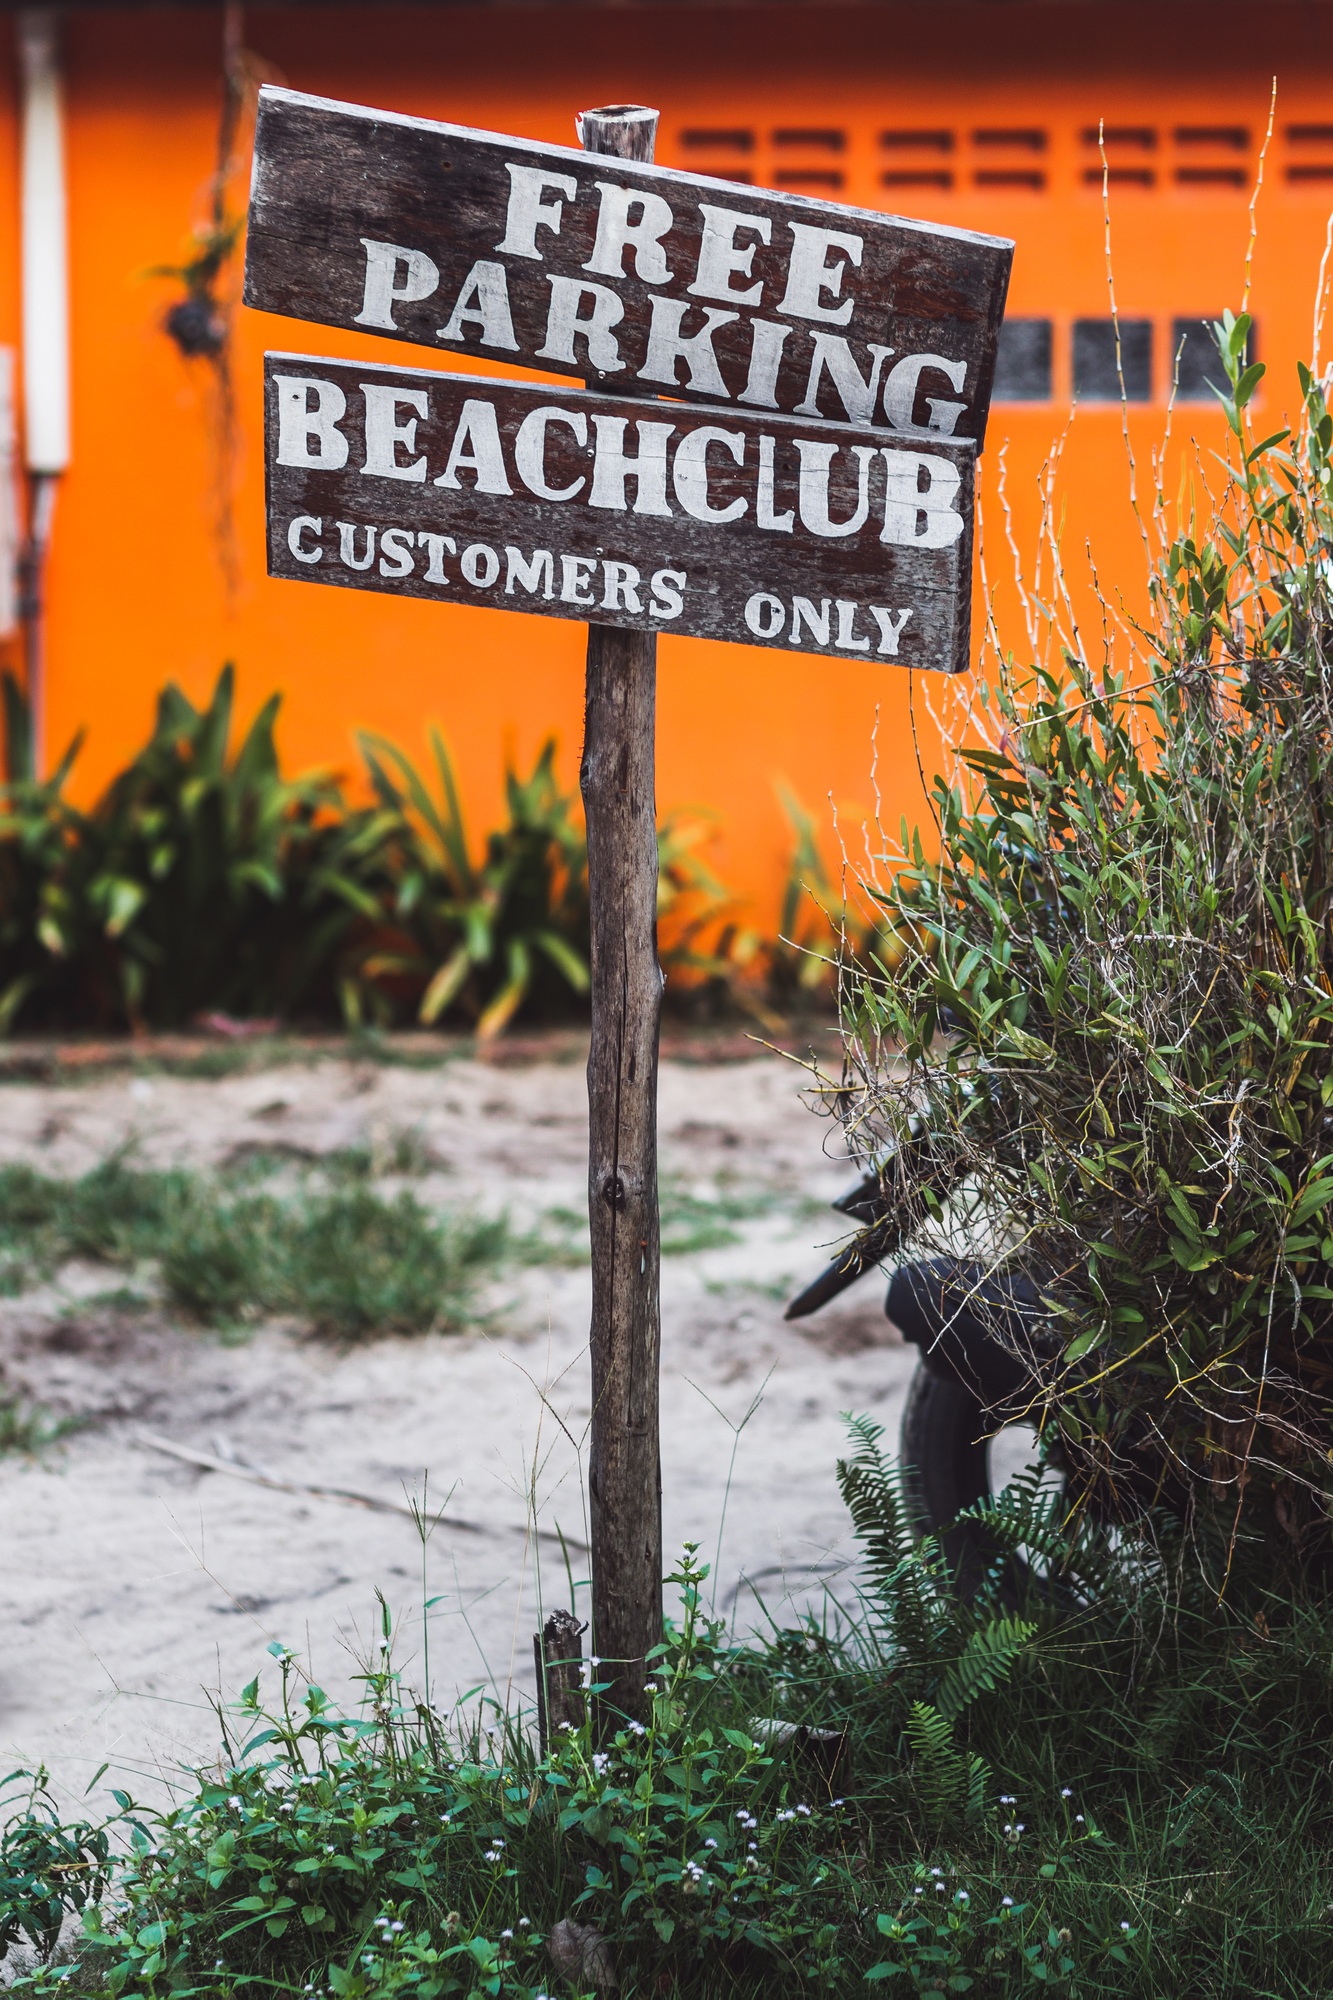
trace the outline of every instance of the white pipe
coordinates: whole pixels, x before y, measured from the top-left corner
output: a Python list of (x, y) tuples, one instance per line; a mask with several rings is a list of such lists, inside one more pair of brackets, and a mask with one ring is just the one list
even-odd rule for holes
[(32, 474), (51, 475), (65, 471), (70, 457), (68, 274), (63, 97), (57, 11), (51, 7), (20, 11), (17, 26), (23, 96), (21, 118), (22, 314), (26, 469)]
[(67, 226), (63, 94), (57, 9), (48, 7), (23, 10), (16, 17), (21, 79), (21, 230), (24, 456), (29, 478), (28, 532), (21, 566), (20, 613), (24, 627), (31, 769), (40, 778), (45, 766), (45, 665), (44, 570), (57, 482), (70, 461), (70, 396)]

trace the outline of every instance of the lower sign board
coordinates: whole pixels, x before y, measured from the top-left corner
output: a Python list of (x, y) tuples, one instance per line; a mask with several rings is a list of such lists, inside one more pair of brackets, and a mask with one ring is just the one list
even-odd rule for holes
[(278, 577), (862, 660), (958, 671), (968, 664), (975, 448), (970, 441), (914, 438), (825, 421), (766, 416), (377, 365), (272, 353), (265, 358), (269, 573)]

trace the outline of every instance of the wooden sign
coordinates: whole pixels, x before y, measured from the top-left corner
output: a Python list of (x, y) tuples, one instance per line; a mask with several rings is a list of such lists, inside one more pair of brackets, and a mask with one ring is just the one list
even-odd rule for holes
[(974, 448), (969, 442), (862, 431), (848, 425), (626, 400), (568, 389), (272, 353), (265, 358), (269, 573), (296, 580), (823, 654), (880, 665), (962, 670), (968, 663)]
[(738, 412), (777, 412), (982, 442), (1013, 248), (1009, 240), (704, 177), (264, 87), (259, 96), (244, 301), (269, 312), (572, 376), (621, 395), (700, 400)]

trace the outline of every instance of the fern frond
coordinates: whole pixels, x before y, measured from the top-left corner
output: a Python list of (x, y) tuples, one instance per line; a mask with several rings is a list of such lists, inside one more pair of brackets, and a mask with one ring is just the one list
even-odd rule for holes
[(1037, 1629), (1034, 1623), (1007, 1615), (995, 1618), (969, 1636), (959, 1656), (946, 1670), (935, 1693), (935, 1708), (949, 1724), (981, 1694), (992, 1692), (1007, 1679)]

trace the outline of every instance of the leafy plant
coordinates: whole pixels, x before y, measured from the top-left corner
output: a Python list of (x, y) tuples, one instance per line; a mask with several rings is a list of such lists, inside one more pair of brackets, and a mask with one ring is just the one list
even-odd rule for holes
[(569, 795), (561, 792), (554, 774), (555, 740), (547, 740), (528, 780), (506, 772), (507, 826), (488, 836), (484, 860), (474, 865), (452, 764), (438, 731), (431, 732), (438, 798), (402, 751), (381, 737), (363, 736), (360, 741), (374, 787), (392, 829), (393, 919), (403, 935), (398, 948), (379, 946), (360, 967), (367, 980), (406, 982), (419, 993), (418, 1018), (429, 1026), (457, 1006), (475, 1022), (483, 1040), (500, 1033), (530, 995), (559, 993), (583, 995), (589, 988), (586, 847)]
[(989, 740), (960, 752), (968, 783), (936, 780), (939, 860), (917, 839), (878, 894), (898, 924), (905, 954), (891, 982), (869, 963), (846, 982), (847, 1119), (861, 1149), (886, 1162), (913, 1120), (928, 1173), (896, 1172), (895, 1195), (924, 1239), (1025, 1275), (1045, 1303), (1028, 1337), (995, 1325), (1032, 1369), (1034, 1408), (1093, 1503), (1127, 1518), (1169, 1495), (1176, 1506), (1221, 1505), (1235, 1521), (1255, 1506), (1294, 1544), (1324, 1533), (1333, 1496), (1333, 980), (1333, 608), (1327, 552), (1333, 532), (1333, 416), (1311, 371), (1302, 369), (1300, 424), (1252, 441), (1249, 407), (1264, 370), (1244, 360), (1249, 318), (1227, 316), (1217, 329), (1233, 445), (1218, 494), (1171, 539), (1152, 575), (1152, 620), (1136, 634), (1132, 665), (1093, 656), (1063, 627), (1058, 659), (1001, 672)]

